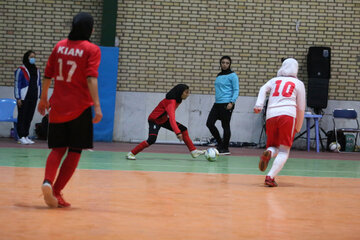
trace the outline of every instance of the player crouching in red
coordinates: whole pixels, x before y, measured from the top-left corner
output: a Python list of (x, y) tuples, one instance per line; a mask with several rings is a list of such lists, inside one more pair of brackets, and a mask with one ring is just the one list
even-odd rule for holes
[(135, 155), (142, 151), (145, 148), (155, 143), (160, 129), (162, 127), (174, 132), (179, 140), (184, 142), (188, 148), (191, 153), (192, 157), (195, 158), (205, 153), (205, 150), (197, 150), (190, 138), (186, 127), (176, 121), (175, 116), (175, 112), (177, 108), (181, 103), (183, 99), (184, 100), (189, 96), (190, 92), (188, 86), (184, 84), (178, 84), (173, 88), (166, 94), (166, 98), (161, 101), (148, 117), (149, 129), (149, 134), (148, 139), (144, 141), (139, 144), (127, 154), (126, 158), (130, 160), (136, 160)]
[(297, 79), (298, 67), (298, 62), (292, 58), (288, 58), (283, 63), (277, 74), (277, 77), (273, 78), (261, 87), (254, 109), (255, 114), (261, 112), (264, 105), (264, 101), (266, 97), (266, 93), (270, 92), (266, 116), (267, 149), (265, 150), (260, 158), (259, 167), (260, 171), (265, 171), (271, 158), (274, 157), (275, 159), (272, 166), (265, 179), (265, 185), (271, 187), (277, 187), (277, 184), (274, 179), (284, 166), (289, 156), (290, 149), (292, 145), (295, 133), (300, 131), (303, 123), (305, 106), (305, 88), (303, 82)]
[[(89, 41), (91, 35), (93, 30), (93, 19), (91, 15), (86, 13), (79, 13), (73, 18), (72, 29), (67, 39), (59, 41), (54, 48), (48, 60), (46, 67), (42, 93), (38, 108), (39, 113), (44, 115), (50, 106), (48, 136), (48, 147), (52, 149), (47, 159), (45, 171), (45, 175), (42, 187), (45, 202), (50, 207), (69, 207), (70, 203), (66, 202), (61, 192), (64, 188), (72, 176), (77, 166), (81, 156), (82, 149), (93, 148), (93, 123), (98, 123), (102, 118), (102, 114), (98, 94), (98, 87), (97, 82), (98, 72), (101, 56), (100, 48)], [(54, 91), (48, 103), (48, 90), (52, 79), (54, 79)], [(57, 178), (55, 178), (62, 159), (65, 154), (67, 154), (60, 168)], [(92, 104), (94, 107), (94, 117), (92, 120)]]

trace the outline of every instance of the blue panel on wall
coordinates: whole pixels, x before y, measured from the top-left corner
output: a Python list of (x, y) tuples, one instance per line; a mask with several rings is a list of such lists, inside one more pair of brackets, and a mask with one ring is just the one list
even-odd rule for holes
[(117, 81), (118, 63), (119, 48), (115, 47), (100, 47), (101, 51), (101, 62), (99, 68), (98, 86), (101, 109), (103, 114), (103, 117), (100, 123), (94, 125), (94, 141), (100, 141), (111, 142), (113, 137), (114, 117), (115, 110), (116, 90)]

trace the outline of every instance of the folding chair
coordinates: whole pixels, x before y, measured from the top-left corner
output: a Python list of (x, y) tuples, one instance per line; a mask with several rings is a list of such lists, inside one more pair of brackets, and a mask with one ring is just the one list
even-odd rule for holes
[[(358, 136), (360, 132), (359, 122), (357, 118), (357, 114), (356, 110), (352, 109), (335, 109), (333, 112), (333, 118), (334, 130), (336, 142), (336, 144), (338, 144), (337, 133), (337, 131), (344, 132), (349, 132), (356, 133), (355, 141), (355, 145), (357, 142)], [(356, 124), (356, 127), (346, 128), (338, 128), (336, 125), (336, 119), (341, 119), (346, 121), (347, 122), (353, 121), (352, 125), (355, 126)], [(344, 122), (341, 123), (344, 124)]]
[(13, 122), (14, 126), (14, 137), (16, 141), (18, 139), (17, 128), (17, 118), (15, 118), (13, 117), (15, 106), (16, 108), (16, 100), (7, 98), (0, 98), (0, 122)]

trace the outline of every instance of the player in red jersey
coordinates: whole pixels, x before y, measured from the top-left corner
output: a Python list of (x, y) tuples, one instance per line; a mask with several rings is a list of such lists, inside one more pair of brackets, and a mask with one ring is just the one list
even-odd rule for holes
[(261, 171), (265, 171), (269, 162), (271, 157), (275, 157), (272, 167), (267, 175), (265, 179), (265, 185), (272, 187), (276, 187), (277, 185), (274, 178), (280, 172), (287, 160), (289, 155), (290, 149), (292, 145), (295, 133), (300, 131), (303, 123), (305, 106), (305, 88), (303, 82), (297, 79), (298, 67), (298, 62), (292, 58), (288, 58), (283, 63), (277, 74), (277, 77), (271, 79), (266, 84), (262, 86), (259, 92), (257, 101), (254, 108), (254, 112), (257, 113), (261, 112), (267, 92), (270, 92), (269, 100), (266, 115), (267, 148), (260, 157), (259, 168)]
[[(54, 48), (48, 60), (45, 70), (45, 75), (43, 85), (43, 90), (38, 107), (39, 114), (44, 115), (50, 107), (49, 116), (48, 145), (52, 150), (47, 159), (45, 171), (45, 175), (42, 187), (45, 202), (50, 207), (69, 207), (70, 203), (66, 202), (62, 196), (61, 192), (74, 173), (80, 159), (82, 149), (93, 148), (93, 123), (98, 123), (102, 118), (102, 113), (99, 100), (97, 80), (101, 54), (99, 47), (89, 41), (91, 35), (93, 30), (93, 19), (91, 15), (87, 13), (79, 13), (73, 19), (71, 31), (67, 39), (59, 41)], [(48, 103), (48, 90), (52, 79), (54, 79), (54, 91)], [(56, 174), (62, 159), (66, 152), (66, 156), (61, 166), (55, 182)], [(91, 106), (94, 106), (94, 117), (92, 120), (92, 115)]]
[(163, 127), (169, 130), (174, 132), (179, 140), (184, 142), (187, 146), (193, 158), (195, 158), (205, 153), (205, 150), (197, 150), (190, 138), (186, 127), (176, 121), (175, 116), (175, 112), (177, 108), (181, 103), (183, 99), (184, 100), (189, 96), (190, 92), (188, 86), (184, 84), (179, 84), (174, 87), (166, 94), (166, 98), (161, 101), (148, 117), (149, 129), (149, 135), (148, 139), (144, 141), (139, 144), (127, 154), (126, 158), (130, 160), (136, 160), (135, 155), (142, 151), (143, 149), (152, 145), (156, 141), (158, 133), (161, 127)]

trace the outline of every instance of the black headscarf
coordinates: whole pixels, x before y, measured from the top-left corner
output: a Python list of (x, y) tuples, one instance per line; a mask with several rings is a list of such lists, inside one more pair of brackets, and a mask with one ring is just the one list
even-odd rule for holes
[(70, 40), (89, 40), (92, 33), (94, 21), (92, 16), (90, 14), (83, 12), (81, 12), (74, 16), (72, 23), (72, 27), (71, 31), (68, 36), (69, 41)]
[(221, 73), (220, 71), (217, 76), (231, 74), (229, 73), (233, 73), (233, 71), (231, 69), (231, 65), (232, 61), (230, 57), (228, 56), (224, 56), (220, 59), (219, 63), (220, 61), (220, 68), (221, 66), (221, 63), (223, 59), (228, 59), (230, 61), (230, 65), (229, 65), (228, 69), (224, 70), (222, 70), (222, 67), (221, 69)]
[(177, 103), (181, 103), (182, 102), (182, 98), (181, 97), (184, 91), (190, 88), (185, 84), (178, 84), (169, 91), (166, 95), (166, 99), (175, 99)]
[(23, 63), (28, 70), (30, 75), (30, 78), (33, 79), (37, 80), (37, 68), (35, 64), (30, 64), (29, 59), (30, 54), (33, 53), (35, 54), (35, 52), (31, 50), (30, 50), (26, 52), (23, 57)]

